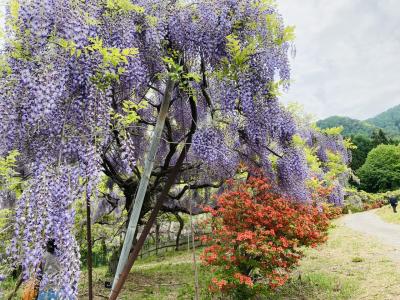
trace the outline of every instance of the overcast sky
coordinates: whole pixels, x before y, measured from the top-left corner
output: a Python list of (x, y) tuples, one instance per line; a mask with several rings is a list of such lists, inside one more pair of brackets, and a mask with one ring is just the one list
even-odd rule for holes
[(318, 119), (336, 114), (363, 119), (370, 117), (400, 103), (400, 0), (276, 0), (287, 25), (296, 25), (296, 43), (297, 55), (292, 61), (292, 76), (293, 82), (289, 92), (285, 94), (283, 98), (285, 102), (298, 102), (304, 105), (306, 111), (314, 113)]
[[(395, 105), (400, 104), (400, 0), (277, 0), (281, 12), (287, 25), (296, 25), (296, 39), (295, 43), (297, 51), (296, 57), (292, 61), (292, 77), (293, 81), (290, 90), (281, 98), (286, 102), (298, 102), (304, 105), (306, 111), (314, 113), (317, 118), (323, 118), (335, 114), (364, 119), (375, 115)], [(3, 7), (6, 0), (0, 0), (0, 11), (3, 11)]]

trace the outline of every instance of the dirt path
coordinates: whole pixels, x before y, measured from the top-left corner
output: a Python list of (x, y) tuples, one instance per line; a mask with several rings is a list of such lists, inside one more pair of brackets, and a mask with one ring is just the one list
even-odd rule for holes
[(392, 253), (388, 253), (388, 255), (400, 263), (400, 225), (395, 224), (391, 224), (384, 221), (377, 215), (372, 211), (368, 211), (366, 212), (356, 213), (347, 215), (341, 219), (344, 225), (354, 230), (364, 234), (368, 235), (377, 239), (388, 246), (393, 247)]

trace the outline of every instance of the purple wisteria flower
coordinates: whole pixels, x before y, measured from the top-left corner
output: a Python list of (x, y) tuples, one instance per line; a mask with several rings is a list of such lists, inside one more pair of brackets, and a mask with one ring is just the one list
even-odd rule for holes
[[(64, 298), (76, 299), (80, 272), (80, 256), (74, 230), (74, 204), (77, 199), (95, 194), (101, 176), (107, 176), (128, 196), (141, 177), (149, 145), (164, 96), (168, 78), (174, 79), (170, 105), (155, 159), (150, 199), (156, 198), (170, 172), (178, 161), (179, 153), (187, 155), (176, 181), (191, 187), (212, 186), (234, 176), (240, 164), (260, 169), (296, 200), (305, 201), (309, 200), (309, 191), (306, 184), (311, 175), (304, 151), (293, 143), (293, 139), (300, 131), (295, 120), (278, 101), (275, 87), (287, 88), (290, 77), (288, 54), (291, 42), (283, 40), (285, 27), (276, 6), (257, 5), (259, 1), (241, 0), (170, 1), (158, 0), (133, 0), (134, 5), (108, 5), (102, 0), (77, 1), (61, 0), (19, 0), (18, 12), (8, 9), (6, 24), (8, 39), (0, 53), (6, 67), (0, 69), (0, 157), (17, 148), (21, 155), (18, 162), (25, 170), (26, 186), (16, 205), (15, 235), (10, 248), (16, 265), (22, 265), (25, 279), (30, 277), (43, 258), (45, 242), (49, 239), (55, 239), (61, 266), (60, 276), (51, 279), (58, 285)], [(329, 151), (341, 154), (344, 161), (348, 159), (343, 141), (315, 133), (307, 142), (315, 147), (320, 161), (325, 162)], [(107, 202), (101, 201), (97, 211), (108, 211)], [(45, 286), (49, 279), (45, 277), (41, 284)], [(203, 198), (210, 198), (208, 190)], [(218, 184), (216, 190), (224, 190)], [(268, 23), (271, 18), (277, 22)], [(121, 119), (133, 121), (124, 123)]]

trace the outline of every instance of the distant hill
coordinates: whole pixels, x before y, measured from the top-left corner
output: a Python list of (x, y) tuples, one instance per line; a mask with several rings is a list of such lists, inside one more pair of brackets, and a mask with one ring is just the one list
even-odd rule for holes
[(321, 120), (317, 122), (317, 126), (323, 129), (327, 128), (336, 127), (342, 126), (344, 128), (342, 134), (345, 136), (355, 135), (358, 134), (370, 136), (374, 130), (379, 129), (378, 127), (367, 122), (354, 119), (347, 117), (333, 116), (328, 118)]
[(345, 136), (356, 135), (358, 134), (363, 135), (370, 136), (374, 130), (381, 129), (390, 137), (399, 138), (400, 136), (400, 105), (398, 105), (372, 118), (365, 120), (361, 120), (353, 119), (348, 117), (336, 116), (329, 117), (325, 119), (317, 121), (317, 126), (323, 129), (328, 128), (334, 127), (343, 126), (344, 129), (342, 134)]
[(374, 117), (367, 120), (366, 121), (378, 127), (384, 129), (382, 130), (390, 136), (399, 136), (400, 134), (400, 105), (398, 105)]

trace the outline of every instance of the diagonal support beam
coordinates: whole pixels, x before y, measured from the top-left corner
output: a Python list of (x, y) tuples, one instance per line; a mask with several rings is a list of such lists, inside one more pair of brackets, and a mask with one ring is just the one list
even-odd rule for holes
[(146, 193), (154, 163), (155, 157), (158, 150), (166, 118), (167, 117), (174, 87), (174, 82), (170, 79), (168, 79), (166, 86), (164, 95), (154, 131), (152, 136), (150, 145), (148, 150), (143, 173), (141, 178), (130, 218), (129, 223), (120, 256), (116, 272), (113, 283), (113, 289), (120, 276), (129, 256), (140, 215), (144, 199)]
[(197, 128), (197, 111), (196, 104), (193, 98), (190, 98), (190, 104), (192, 117), (192, 121), (190, 130), (187, 135), (187, 139), (179, 156), (176, 163), (168, 177), (160, 196), (157, 200), (154, 208), (147, 223), (144, 228), (133, 250), (130, 254), (127, 262), (121, 274), (119, 279), (116, 283), (110, 294), (109, 300), (116, 300), (123, 286), (134, 263), (137, 258), (142, 247), (157, 217), (158, 213), (161, 209), (163, 204), (168, 197), (168, 194), (172, 186), (175, 182), (179, 174), (181, 168), (192, 143), (192, 138)]

